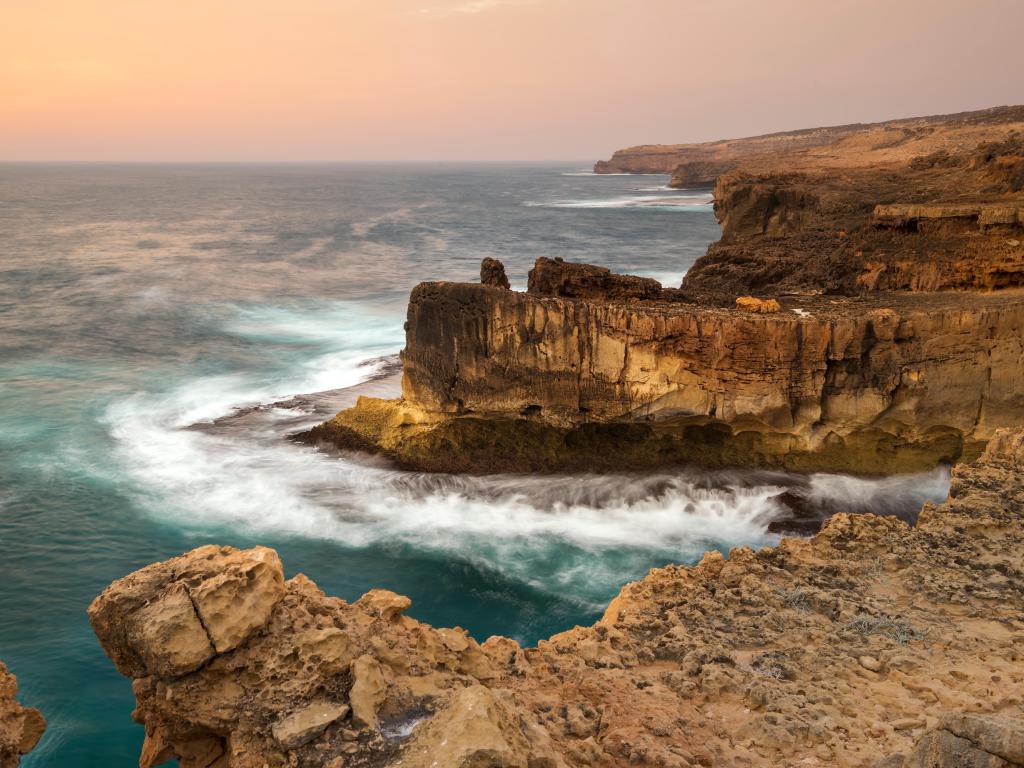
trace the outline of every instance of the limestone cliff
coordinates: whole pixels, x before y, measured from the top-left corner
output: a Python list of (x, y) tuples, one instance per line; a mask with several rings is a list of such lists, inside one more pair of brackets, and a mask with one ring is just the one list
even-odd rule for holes
[(995, 768), (1024, 765), (1024, 433), (1004, 432), (992, 439), (978, 463), (955, 467), (949, 501), (924, 508), (914, 529), (891, 517), (837, 514), (814, 538), (784, 540), (775, 548), (707, 554), (695, 567), (667, 566), (624, 588), (596, 625), (571, 629), (528, 649), (499, 636), (480, 644), (460, 629), (436, 629), (406, 616), (410, 600), (389, 592), (373, 590), (353, 603), (326, 596), (303, 574), (286, 581), (273, 551), (206, 547), (139, 571), (112, 584), (90, 607), (90, 619), (107, 654), (132, 682), (138, 705), (133, 715), (146, 729), (141, 768), (177, 757), (182, 768), (368, 767), (555, 768), (570, 766), (787, 766)]
[(36, 745), (44, 732), (46, 724), (42, 715), (37, 709), (24, 707), (15, 699), (18, 691), (17, 680), (0, 661), (0, 768), (16, 768), (22, 756), (30, 752)]
[(997, 141), (1011, 130), (1024, 131), (1024, 106), (1005, 106), (948, 115), (906, 118), (867, 124), (863, 123), (780, 132), (758, 136), (701, 143), (662, 145), (642, 145), (616, 151), (608, 161), (600, 161), (593, 166), (596, 173), (649, 173), (672, 174), (672, 186), (712, 186), (720, 176), (738, 168), (776, 171), (828, 167), (837, 169), (867, 165), (883, 166), (903, 163), (914, 157), (926, 156), (938, 152), (960, 152), (984, 142)]
[(687, 303), (677, 291), (655, 291), (656, 283), (629, 277), (617, 284), (607, 271), (540, 259), (525, 294), (484, 285), (428, 283), (416, 287), (409, 302), (402, 402), (364, 400), (306, 437), (356, 450), (381, 450), (403, 466), (440, 471), (535, 471), (561, 468), (620, 469), (695, 461), (708, 465), (740, 465), (882, 473), (923, 468), (975, 455), (996, 428), (1024, 422), (1024, 392), (1019, 385), (1024, 366), (1024, 290), (976, 294), (965, 304), (958, 293), (891, 294), (881, 303), (874, 297), (781, 297), (780, 311), (768, 313)]
[(364, 401), (306, 436), (310, 441), (385, 453), (402, 466), (430, 470), (475, 471), (629, 468), (684, 462), (878, 473), (917, 469), (976, 455), (994, 429), (1024, 422), (1024, 133), (1024, 106), (959, 115), (751, 139), (734, 145), (734, 169), (718, 176), (714, 200), (723, 236), (689, 269), (679, 288), (664, 288), (651, 279), (615, 275), (599, 267), (539, 258), (525, 294), (502, 290), (503, 285), (422, 284), (412, 292), (408, 316), (402, 402)]
[(1001, 141), (909, 160), (901, 164), (879, 167), (862, 158), (863, 165), (838, 172), (821, 168), (806, 171), (741, 169), (720, 176), (715, 191), (715, 212), (722, 226), (722, 238), (687, 272), (682, 287), (692, 296), (724, 304), (739, 293), (822, 293), (849, 295), (881, 291), (996, 290), (1024, 285), (1024, 133), (1007, 133)]

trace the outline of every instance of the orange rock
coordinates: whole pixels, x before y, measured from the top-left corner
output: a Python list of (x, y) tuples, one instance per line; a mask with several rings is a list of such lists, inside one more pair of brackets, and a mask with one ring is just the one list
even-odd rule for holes
[(747, 311), (765, 314), (780, 312), (781, 307), (777, 300), (773, 299), (760, 299), (750, 296), (742, 296), (735, 299), (735, 303), (738, 308)]

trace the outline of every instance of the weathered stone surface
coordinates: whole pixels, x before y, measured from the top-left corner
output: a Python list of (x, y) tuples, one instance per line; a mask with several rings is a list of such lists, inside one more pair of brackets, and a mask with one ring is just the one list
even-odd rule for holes
[(942, 718), (936, 728), (923, 735), (909, 755), (889, 758), (887, 762), (880, 763), (875, 768), (1012, 768), (1024, 765), (1024, 718), (967, 712), (947, 715)]
[(385, 698), (387, 685), (381, 667), (371, 655), (363, 655), (353, 662), (351, 671), (353, 682), (349, 695), (352, 708), (354, 724), (360, 727), (375, 729), (379, 726), (377, 713)]
[(493, 258), (487, 257), (482, 260), (480, 271), (480, 280), (482, 284), (508, 289), (510, 285), (502, 262)]
[(283, 574), (279, 558), (273, 550), (257, 547), (243, 553), (207, 546), (193, 551), (186, 556), (150, 566), (115, 583), (89, 606), (90, 621), (106, 652), (124, 675), (139, 677), (147, 673), (163, 677), (181, 676), (196, 670), (219, 653), (235, 648), (266, 623), (273, 607), (284, 595)]
[(779, 312), (781, 308), (779, 302), (774, 299), (761, 299), (749, 296), (743, 296), (736, 299), (736, 304), (737, 308), (747, 311), (764, 314), (770, 314)]
[(508, 692), (492, 690), (482, 685), (473, 685), (455, 692), (448, 705), (420, 728), (403, 752), (395, 768), (434, 768), (439, 765), (454, 768), (560, 768), (566, 764), (548, 745), (546, 735), (537, 727), (521, 721), (521, 714)]
[(365, 399), (310, 436), (347, 447), (374, 446), (407, 467), (444, 471), (531, 471), (561, 468), (624, 468), (688, 462), (882, 473), (920, 469), (974, 455), (997, 428), (1024, 422), (1024, 394), (1018, 384), (1024, 368), (1024, 291), (1009, 290), (961, 299), (960, 294), (891, 294), (883, 304), (867, 298), (784, 297), (779, 312), (764, 314), (671, 302), (570, 300), (464, 284), (428, 283), (416, 287), (410, 300), (401, 404)]
[[(265, 625), (242, 644), (182, 677), (161, 677), (140, 668), (135, 677), (136, 717), (147, 728), (142, 768), (179, 756), (183, 764), (237, 768), (337, 765), (353, 768), (442, 765), (557, 766), (833, 766), (849, 768), (916, 766), (1004, 768), (1020, 760), (1024, 671), (1024, 432), (995, 434), (977, 463), (955, 466), (949, 501), (924, 507), (914, 529), (891, 517), (836, 514), (813, 539), (785, 539), (775, 548), (708, 553), (696, 567), (662, 567), (622, 589), (596, 625), (568, 630), (525, 650), (508, 638), (491, 638), (481, 646), (462, 631), (438, 629), (380, 609), (380, 594), (350, 604), (325, 596), (303, 575), (290, 580)], [(162, 596), (182, 572), (230, 572), (248, 553), (209, 547), (119, 580), (104, 593), (103, 630), (133, 615), (141, 584)], [(287, 747), (276, 736), (292, 716), (321, 701), (357, 709), (365, 667), (375, 679), (363, 719), (379, 725), (360, 728), (352, 711)]]
[(180, 582), (170, 586), (165, 592), (126, 617), (126, 640), (142, 660), (148, 673), (165, 676), (178, 676), (194, 671), (215, 655), (215, 650), (189, 596), (187, 587)]
[(39, 710), (22, 706), (15, 698), (18, 692), (18, 686), (15, 676), (9, 672), (5, 664), (0, 660), (0, 768), (16, 768), (22, 756), (28, 753), (35, 747), (45, 730), (46, 722)]
[(375, 589), (369, 591), (360, 598), (357, 604), (369, 613), (376, 615), (386, 621), (395, 620), (411, 606), (411, 601), (408, 597), (383, 589)]
[(328, 701), (314, 701), (289, 715), (274, 725), (272, 731), (275, 740), (286, 750), (291, 750), (304, 744), (323, 732), (329, 725), (346, 717), (350, 710), (349, 706)]
[(606, 268), (585, 264), (567, 262), (560, 258), (552, 259), (540, 257), (528, 275), (528, 293), (540, 296), (550, 296), (577, 299), (592, 299), (617, 301), (635, 299), (652, 299), (661, 298), (663, 294), (662, 286), (655, 279), (613, 273)]

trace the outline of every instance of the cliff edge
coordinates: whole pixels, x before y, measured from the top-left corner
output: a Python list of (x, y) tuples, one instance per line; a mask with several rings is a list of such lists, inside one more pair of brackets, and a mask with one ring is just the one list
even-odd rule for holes
[(624, 587), (595, 625), (567, 630), (529, 649), (501, 636), (479, 643), (461, 629), (436, 629), (407, 616), (410, 600), (387, 591), (373, 590), (353, 603), (326, 596), (303, 574), (286, 580), (275, 552), (206, 546), (115, 581), (89, 608), (90, 619), (106, 653), (132, 682), (138, 706), (132, 716), (146, 728), (141, 768), (177, 758), (182, 768), (354, 767), (559, 768), (582, 766), (818, 766), (906, 768), (1008, 767), (1024, 765), (1024, 448), (1024, 432), (998, 432), (977, 462), (955, 467), (949, 501), (924, 507), (914, 528), (890, 517), (836, 514), (813, 539), (785, 539), (775, 548), (709, 553), (694, 567), (668, 566)]

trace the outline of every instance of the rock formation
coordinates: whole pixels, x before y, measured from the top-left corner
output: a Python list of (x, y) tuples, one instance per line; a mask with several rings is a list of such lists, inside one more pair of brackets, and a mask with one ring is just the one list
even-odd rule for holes
[(480, 274), (481, 284), (507, 289), (511, 287), (506, 274), (504, 266), (499, 260), (488, 257), (482, 260)]
[(761, 170), (822, 168), (840, 169), (853, 166), (901, 164), (913, 158), (930, 158), (931, 164), (942, 164), (946, 153), (956, 153), (986, 142), (998, 142), (1010, 130), (1024, 130), (1024, 106), (1005, 106), (976, 111), (938, 116), (906, 118), (870, 124), (855, 124), (781, 132), (747, 138), (731, 139), (702, 143), (667, 145), (643, 145), (616, 151), (610, 160), (595, 163), (595, 173), (672, 174), (672, 187), (713, 186), (719, 177), (740, 167)]
[(664, 288), (652, 279), (614, 274), (600, 267), (541, 258), (531, 272), (526, 293), (497, 290), (490, 284), (423, 283), (414, 289), (409, 304), (402, 401), (364, 401), (304, 437), (354, 450), (383, 452), (402, 466), (424, 470), (473, 471), (633, 468), (679, 462), (879, 473), (919, 469), (976, 456), (995, 429), (1024, 422), (1024, 143), (1024, 106), (954, 116), (751, 139), (759, 153), (739, 155), (734, 168), (718, 177), (714, 201), (723, 236), (687, 273), (679, 288)]
[(409, 599), (376, 589), (352, 603), (326, 596), (303, 574), (286, 581), (273, 551), (205, 547), (134, 573), (112, 584), (88, 610), (104, 651), (132, 682), (138, 705), (133, 716), (145, 727), (142, 768), (176, 757), (183, 768), (273, 768), (278, 766), (499, 768), (754, 766), (1006, 767), (1024, 765), (1024, 432), (1000, 432), (975, 464), (956, 466), (948, 502), (925, 506), (914, 529), (891, 517), (836, 514), (813, 539), (785, 539), (775, 548), (709, 553), (694, 567), (667, 566), (622, 589), (596, 625), (571, 629), (528, 649), (499, 636), (480, 644), (460, 629), (436, 629), (406, 616)]
[[(1024, 421), (1024, 393), (1019, 386), (1024, 364), (1024, 297), (1019, 289), (972, 295), (968, 303), (957, 293), (893, 294), (881, 306), (875, 297), (779, 296), (779, 312), (751, 311), (752, 305), (728, 309), (682, 301), (674, 290), (652, 300), (657, 283), (629, 277), (617, 284), (605, 270), (540, 260), (525, 294), (481, 285), (433, 283), (419, 285), (410, 296), (402, 401), (365, 399), (307, 435), (307, 439), (356, 450), (383, 452), (404, 467), (442, 471), (534, 471), (558, 469), (623, 469), (685, 462), (877, 473), (920, 469), (976, 455), (995, 429)], [(620, 299), (631, 292), (647, 295), (644, 301)], [(593, 299), (602, 290), (617, 298)]]
[(45, 730), (46, 723), (42, 715), (37, 709), (22, 707), (15, 698), (18, 688), (15, 676), (9, 672), (6, 666), (0, 661), (0, 768), (16, 768), (22, 756), (28, 753), (35, 747)]

